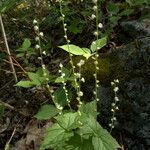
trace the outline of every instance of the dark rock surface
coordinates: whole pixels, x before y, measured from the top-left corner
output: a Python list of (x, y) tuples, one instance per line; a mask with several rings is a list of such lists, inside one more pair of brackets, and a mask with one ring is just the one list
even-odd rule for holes
[[(141, 37), (136, 39), (132, 42), (122, 47), (117, 49), (111, 56), (116, 60), (119, 67), (116, 67), (116, 70), (112, 69), (112, 77), (111, 75), (112, 80), (116, 78), (120, 80), (119, 86), (119, 90), (118, 95), (120, 100), (118, 104), (119, 106), (119, 110), (116, 114), (117, 120), (116, 128), (114, 131), (117, 133), (121, 133), (122, 137), (122, 142), (126, 150), (150, 150), (150, 29), (143, 30), (143, 32), (140, 30), (137, 31), (130, 28), (130, 35), (135, 37)], [(102, 118), (101, 121), (102, 123), (104, 120), (108, 121), (107, 124), (110, 123), (111, 105), (113, 101), (113, 91), (111, 86), (105, 86), (105, 85), (100, 88), (99, 93), (101, 100), (99, 105), (101, 109), (100, 110)], [(140, 35), (144, 36), (143, 39)], [(133, 36), (131, 33), (135, 33)], [(103, 116), (105, 118), (103, 121)], [(131, 22), (134, 23), (134, 21)]]

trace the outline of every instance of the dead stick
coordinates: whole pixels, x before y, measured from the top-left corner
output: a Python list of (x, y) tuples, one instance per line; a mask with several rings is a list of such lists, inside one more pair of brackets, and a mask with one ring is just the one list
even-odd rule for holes
[(10, 50), (8, 44), (6, 35), (3, 22), (2, 20), (2, 16), (0, 14), (0, 22), (2, 30), (3, 36), (5, 41), (5, 45), (7, 50), (8, 55), (11, 67), (15, 80), (15, 82), (19, 82), (18, 81), (15, 69), (13, 63), (12, 59), (10, 55), (11, 55)]

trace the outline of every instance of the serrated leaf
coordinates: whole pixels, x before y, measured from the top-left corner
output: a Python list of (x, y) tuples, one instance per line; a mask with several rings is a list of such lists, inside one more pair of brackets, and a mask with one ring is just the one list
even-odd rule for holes
[[(89, 117), (87, 120), (86, 124), (81, 128), (80, 129), (80, 135), (81, 133), (84, 137), (84, 135), (88, 136), (86, 135), (92, 136), (97, 138), (95, 139), (94, 137), (94, 143), (96, 144), (97, 140), (98, 142), (99, 140), (99, 147), (101, 147), (101, 150), (110, 150), (120, 148), (119, 144), (117, 142), (110, 134), (109, 132), (108, 134), (108, 131), (102, 128), (100, 124), (98, 123), (94, 117), (90, 116)], [(98, 147), (98, 145), (96, 145), (94, 147), (94, 144), (93, 144), (94, 148), (96, 148)], [(96, 150), (98, 149), (96, 149), (94, 149)]]
[(99, 50), (107, 44), (107, 38), (105, 37), (102, 38), (92, 42), (91, 46), (90, 47), (90, 48), (92, 52), (97, 52), (95, 51)]
[(67, 130), (67, 131), (77, 128), (79, 125), (78, 121), (79, 119), (79, 115), (76, 111), (76, 113), (70, 113), (72, 112), (68, 113), (55, 117), (55, 118), (60, 126)]
[(63, 145), (64, 142), (67, 141), (74, 135), (72, 131), (68, 132), (61, 127), (60, 128), (59, 124), (55, 124), (51, 127), (48, 128), (50, 129), (48, 129), (46, 137), (44, 138), (44, 142), (42, 144), (40, 148), (40, 150), (45, 150), (47, 148), (56, 148), (62, 145)]
[(96, 118), (98, 114), (97, 111), (97, 105), (95, 100), (91, 102), (86, 103), (88, 104), (83, 104), (81, 108), (80, 107), (80, 111), (87, 115), (87, 116), (91, 116), (90, 115), (94, 117), (95, 118)]
[(33, 87), (35, 85), (30, 81), (20, 81), (14, 86), (17, 86), (27, 88)]
[(90, 57), (90, 53), (87, 51), (84, 50), (86, 49), (83, 49), (78, 46), (71, 44), (70, 45), (66, 45), (60, 46), (59, 47), (66, 51), (75, 55), (81, 55), (87, 58)]
[(49, 119), (55, 116), (57, 116), (55, 115), (59, 113), (59, 111), (55, 106), (51, 105), (43, 105), (38, 112), (34, 117), (35, 117), (40, 120), (44, 120)]

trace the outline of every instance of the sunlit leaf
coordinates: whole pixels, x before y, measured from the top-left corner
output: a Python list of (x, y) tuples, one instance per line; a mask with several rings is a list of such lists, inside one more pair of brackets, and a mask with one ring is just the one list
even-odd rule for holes
[(92, 51), (93, 52), (97, 52), (95, 51), (99, 50), (107, 44), (107, 38), (105, 37), (102, 38), (92, 42), (91, 46), (90, 47)]
[(59, 113), (59, 111), (55, 106), (51, 105), (43, 105), (38, 112), (34, 117), (36, 117), (38, 119), (42, 120), (49, 119), (53, 117), (58, 113)]

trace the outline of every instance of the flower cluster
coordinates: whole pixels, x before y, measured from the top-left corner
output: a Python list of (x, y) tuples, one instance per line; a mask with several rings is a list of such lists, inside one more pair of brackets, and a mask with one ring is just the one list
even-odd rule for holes
[(116, 80), (115, 80), (112, 82), (111, 83), (112, 88), (113, 86), (114, 96), (115, 94), (114, 99), (114, 103), (113, 101), (111, 110), (113, 115), (112, 114), (111, 123), (108, 125), (111, 127), (111, 131), (114, 127), (114, 126), (116, 119), (115, 114), (117, 110), (119, 110), (118, 106), (117, 105), (117, 101), (118, 103), (119, 99), (117, 95), (117, 93), (119, 89), (118, 87), (119, 81), (117, 78)]
[(63, 64), (60, 63), (59, 68), (60, 66), (59, 72), (61, 75), (62, 80), (63, 88), (65, 92), (67, 102), (69, 107), (71, 108), (70, 105), (70, 101), (68, 95), (68, 91), (66, 87), (65, 77), (66, 75), (63, 71)]

